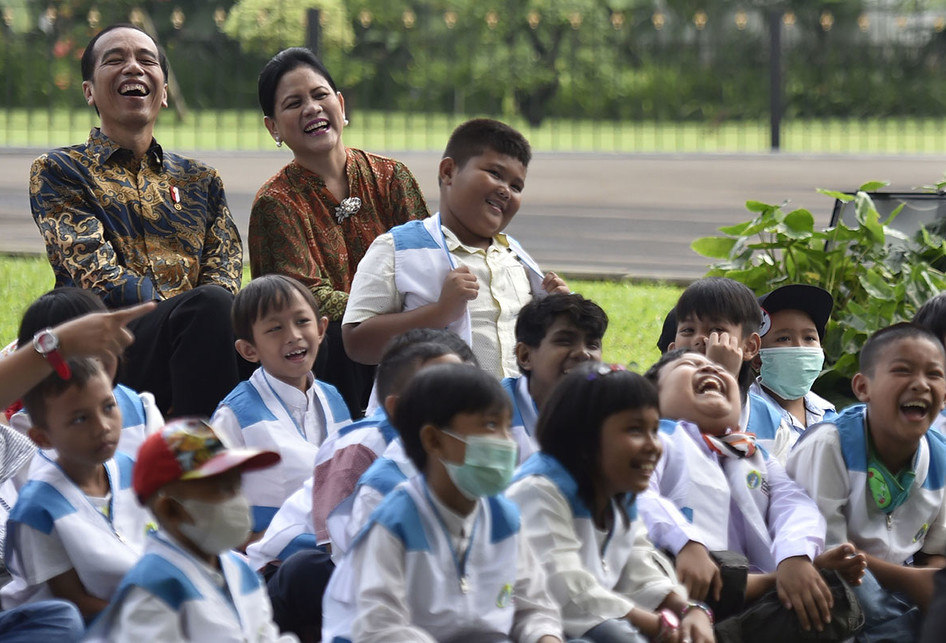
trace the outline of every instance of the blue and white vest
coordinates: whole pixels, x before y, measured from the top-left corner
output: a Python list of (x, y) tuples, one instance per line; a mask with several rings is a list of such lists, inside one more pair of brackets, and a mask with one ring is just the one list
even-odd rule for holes
[(504, 378), (501, 383), (509, 396), (513, 406), (511, 433), (518, 446), (518, 463), (522, 464), (534, 453), (539, 449), (534, 433), (538, 412), (528, 389), (528, 377), (523, 376)]
[(304, 483), (302, 488), (291, 495), (279, 509), (266, 529), (261, 539), (248, 546), (246, 550), (249, 563), (253, 569), (262, 570), (269, 562), (282, 562), (298, 551), (318, 548), (312, 520), (313, 480), (311, 475)]
[[(397, 290), (403, 297), (403, 310), (407, 311), (437, 302), (444, 282), (448, 273), (458, 266), (448, 249), (441, 225), (441, 217), (438, 213), (426, 219), (411, 221), (391, 229), (395, 253), (394, 258), (395, 282)], [(545, 293), (541, 286), (544, 276), (538, 265), (512, 236), (505, 235), (505, 239), (526, 270), (534, 297), (542, 297)], [(446, 327), (472, 345), (471, 317), (468, 311)]]
[(281, 462), (273, 467), (244, 474), (243, 488), (252, 508), (252, 528), (255, 532), (264, 530), (285, 500), (302, 486), (312, 474), (319, 446), (326, 438), (351, 422), (349, 410), (339, 392), (329, 384), (314, 379), (311, 389), (320, 408), (307, 411), (307, 417), (321, 415), (325, 420), (325, 427), (298, 426), (285, 404), (268, 380), (269, 376), (259, 367), (249, 380), (239, 383), (218, 406), (211, 421), (221, 438), (232, 447), (244, 446), (275, 451), (281, 455)]
[(109, 518), (105, 516), (65, 474), (59, 466), (42, 454), (35, 456), (31, 464), (29, 480), (23, 487), (9, 518), (5, 553), (7, 565), (15, 579), (1, 590), (4, 609), (53, 597), (45, 581), (68, 570), (46, 568), (43, 560), (27, 559), (22, 544), (36, 532), (54, 536), (60, 541), (81, 581), (89, 594), (104, 600), (109, 600), (125, 573), (137, 562), (144, 548), (146, 532), (152, 522), (150, 513), (139, 505), (131, 486), (133, 462), (128, 456), (118, 453), (104, 464), (111, 490)]
[(123, 579), (110, 605), (94, 622), (84, 641), (125, 640), (122, 634), (122, 624), (140, 617), (123, 609), (123, 600), (133, 588), (143, 589), (165, 603), (178, 621), (181, 641), (195, 641), (234, 642), (272, 640), (274, 629), (269, 598), (261, 578), (236, 554), (227, 551), (219, 556), (220, 570), (226, 582), (226, 591), (216, 584), (200, 562), (162, 533), (154, 533), (148, 540), (144, 555)]
[[(470, 541), (465, 569), (468, 591), (461, 591), (461, 581), (448, 535), (427, 496), (428, 491), (422, 476), (416, 476), (393, 491), (378, 508), (353, 546), (352, 552), (364, 543), (364, 535), (374, 528), (385, 528), (402, 543), (409, 618), (413, 625), (426, 631), (436, 640), (447, 640), (461, 632), (499, 633), (510, 634), (515, 613), (512, 596), (516, 583), (519, 529), (519, 513), (514, 504), (499, 496), (479, 500), (479, 516)], [(350, 642), (351, 625), (358, 616), (356, 612), (357, 580), (361, 572), (350, 567), (352, 557), (350, 552), (333, 574), (323, 602), (323, 641)]]

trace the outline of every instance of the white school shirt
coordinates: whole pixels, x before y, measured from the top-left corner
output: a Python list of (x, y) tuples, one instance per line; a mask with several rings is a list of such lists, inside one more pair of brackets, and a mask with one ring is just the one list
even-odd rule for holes
[(371, 515), (389, 493), (406, 480), (418, 474), (416, 467), (404, 451), (400, 438), (395, 438), (388, 446), (380, 458), (376, 460), (360, 478), (355, 490), (351, 513), (343, 538), (333, 542), (333, 557), (337, 546), (342, 554), (347, 552), (358, 534), (368, 522)]
[(789, 459), (788, 471), (816, 500), (827, 521), (827, 543), (833, 545), (850, 541), (869, 554), (895, 564), (909, 563), (918, 551), (939, 555), (946, 553), (946, 438), (935, 432), (928, 432), (920, 442), (912, 465), (916, 475), (905, 502), (887, 515), (877, 507), (867, 486), (867, 448), (865, 419), (866, 405), (859, 404), (846, 408), (836, 420), (811, 427), (797, 444)]
[(528, 387), (529, 381), (527, 376), (522, 375), (503, 379), (501, 383), (509, 396), (513, 406), (511, 427), (510, 431), (518, 446), (518, 463), (522, 464), (534, 453), (540, 449), (535, 437), (535, 428), (537, 421), (538, 411)]
[(832, 421), (838, 415), (833, 404), (810, 390), (804, 397), (805, 415), (805, 425), (801, 424), (798, 419), (781, 406), (761, 385), (761, 378), (757, 378), (750, 386), (749, 393), (758, 396), (779, 412), (784, 422), (796, 433), (800, 435), (809, 427), (823, 421)]
[[(662, 420), (660, 432), (663, 453), (650, 480), (649, 489), (636, 498), (639, 510), (656, 545), (670, 549), (670, 543), (680, 544), (683, 530), (695, 527), (701, 535), (695, 539), (711, 550), (731, 550), (746, 556), (752, 571), (773, 572), (782, 560), (795, 556), (806, 556), (812, 561), (824, 548), (826, 526), (816, 504), (799, 485), (790, 479), (782, 466), (761, 448), (751, 457), (736, 459), (718, 455), (710, 450), (696, 425), (686, 421)], [(667, 511), (657, 496), (665, 497), (678, 511)]]
[(635, 605), (654, 612), (670, 593), (677, 593), (684, 601), (687, 597), (684, 587), (678, 584), (671, 564), (651, 543), (633, 504), (628, 509), (629, 521), (622, 520), (617, 502), (611, 501), (613, 524), (610, 532), (596, 528), (589, 507), (578, 497), (577, 482), (553, 456), (538, 452), (521, 466), (505, 495), (519, 505), (524, 529), (537, 558), (543, 563), (548, 579), (549, 591), (561, 610), (565, 634), (570, 637), (579, 637), (605, 620), (623, 618)]
[(248, 546), (246, 552), (250, 566), (256, 570), (262, 570), (268, 563), (280, 563), (296, 552), (307, 549), (316, 549), (318, 545), (314, 530), (312, 517), (313, 479), (311, 475), (304, 483), (302, 488), (292, 494), (277, 511), (261, 538)]
[(312, 474), (318, 447), (328, 436), (351, 422), (349, 410), (342, 397), (333, 386), (310, 377), (310, 386), (305, 393), (269, 375), (260, 366), (249, 380), (239, 383), (217, 408), (210, 422), (224, 444), (232, 448), (244, 446), (275, 451), (281, 455), (281, 461), (273, 467), (244, 474), (243, 489), (251, 506), (253, 531), (263, 531), (286, 499), (301, 487)]
[(533, 298), (546, 295), (541, 286), (543, 275), (535, 262), (511, 236), (499, 232), (486, 250), (462, 244), (453, 232), (442, 225), (439, 213), (426, 219), (405, 223), (375, 238), (359, 265), (353, 279), (342, 325), (359, 323), (374, 316), (411, 310), (438, 301), (447, 272), (461, 265), (468, 267), (477, 278), (479, 289), (477, 297), (467, 304), (466, 312), (448, 326), (470, 345), (481, 367), (498, 378), (519, 375), (514, 352), (516, 320), (520, 309)]
[[(545, 588), (545, 577), (525, 538), (519, 532), (518, 512), (513, 504), (499, 496), (481, 500), (477, 503), (462, 577), (450, 541), (460, 536), (448, 530), (469, 522), (455, 515), (449, 522), (437, 514), (422, 476), (417, 476), (397, 488), (373, 514), (372, 520), (333, 574), (323, 601), (323, 641), (372, 643), (407, 641), (431, 643), (480, 634), (501, 634), (518, 643), (534, 643), (547, 634), (561, 638), (561, 623), (556, 609)], [(465, 576), (467, 592), (461, 590), (461, 578)]]
[(23, 488), (9, 519), (5, 556), (14, 580), (0, 591), (5, 609), (53, 597), (46, 581), (74, 568), (88, 594), (108, 601), (124, 575), (137, 561), (143, 550), (146, 531), (152, 521), (149, 511), (139, 505), (131, 487), (133, 461), (126, 455), (118, 453), (104, 464), (111, 491), (109, 518), (100, 512), (78, 486), (69, 479), (58, 465), (42, 454), (37, 455), (31, 464), (29, 481)]
[[(163, 416), (156, 406), (153, 395), (149, 392), (137, 392), (123, 384), (117, 384), (112, 390), (122, 416), (122, 429), (116, 451), (125, 454), (133, 459), (137, 457), (138, 449), (148, 435), (163, 427), (165, 423)], [(10, 425), (25, 436), (33, 425), (31, 418), (24, 408), (10, 418)], [(55, 450), (49, 449), (44, 452), (52, 459), (56, 458)]]
[(108, 608), (95, 620), (84, 640), (89, 641), (168, 643), (183, 641), (211, 641), (215, 643), (266, 642), (293, 643), (299, 640), (292, 634), (281, 635), (272, 620), (271, 604), (263, 580), (234, 552), (225, 552), (218, 557), (220, 569), (214, 569), (188, 552), (168, 534), (157, 532), (149, 538), (142, 558), (127, 574)]

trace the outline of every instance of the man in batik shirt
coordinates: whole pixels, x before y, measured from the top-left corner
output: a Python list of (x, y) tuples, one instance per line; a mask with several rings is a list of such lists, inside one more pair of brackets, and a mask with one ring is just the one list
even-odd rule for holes
[(83, 54), (81, 64), (85, 99), (100, 115), (101, 127), (93, 129), (86, 144), (57, 149), (36, 159), (31, 169), (30, 194), (32, 214), (43, 236), (58, 286), (75, 286), (90, 289), (112, 308), (153, 300), (160, 302), (154, 311), (128, 325), (138, 340), (128, 349), (119, 379), (134, 389), (151, 391), (164, 415), (210, 415), (217, 404), (240, 379), (241, 363), (235, 351), (229, 315), (233, 294), (239, 289), (242, 275), (242, 243), (227, 206), (222, 181), (213, 167), (165, 151), (151, 136), (159, 113), (167, 104), (167, 61), (152, 37), (133, 25), (112, 25), (93, 37)]

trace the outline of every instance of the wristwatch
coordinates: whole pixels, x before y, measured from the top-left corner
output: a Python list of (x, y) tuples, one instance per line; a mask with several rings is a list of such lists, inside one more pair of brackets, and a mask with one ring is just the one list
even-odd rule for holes
[(54, 333), (51, 328), (47, 328), (36, 333), (33, 338), (33, 346), (36, 351), (48, 361), (60, 378), (67, 380), (71, 378), (71, 370), (59, 351), (60, 344), (59, 339)]
[(676, 613), (669, 609), (662, 609), (657, 612), (659, 619), (659, 628), (655, 640), (659, 643), (670, 640), (673, 634), (680, 626), (680, 620)]

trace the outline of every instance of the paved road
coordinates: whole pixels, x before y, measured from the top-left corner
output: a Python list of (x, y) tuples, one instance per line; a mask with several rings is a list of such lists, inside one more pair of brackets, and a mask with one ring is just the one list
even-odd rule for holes
[[(509, 229), (544, 267), (572, 274), (619, 276), (687, 281), (703, 275), (708, 262), (688, 248), (694, 238), (713, 234), (717, 228), (750, 218), (743, 204), (749, 199), (773, 203), (790, 202), (791, 206), (810, 208), (819, 223), (828, 221), (834, 201), (815, 192), (816, 187), (850, 190), (869, 180), (888, 180), (892, 189), (906, 190), (936, 181), (946, 171), (946, 155), (921, 157), (863, 157), (779, 155), (600, 155), (539, 153), (531, 164), (522, 207)], [(0, 251), (42, 253), (42, 243), (29, 215), (28, 178), (30, 163), (43, 150), (0, 150)], [(250, 207), (256, 189), (290, 159), (286, 151), (243, 153), (199, 153), (194, 155), (218, 168), (224, 180), (231, 209), (240, 229), (245, 235)], [(433, 211), (438, 205), (436, 170), (439, 154), (410, 152), (390, 154), (404, 161), (417, 177)]]

